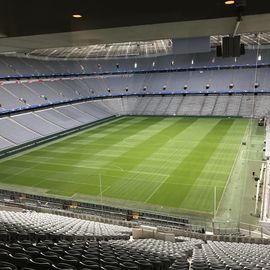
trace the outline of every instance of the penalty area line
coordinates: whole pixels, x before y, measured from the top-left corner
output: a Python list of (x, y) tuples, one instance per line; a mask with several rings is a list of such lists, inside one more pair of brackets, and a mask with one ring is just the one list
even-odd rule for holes
[(170, 177), (168, 176), (166, 177), (165, 177), (163, 181), (160, 182), (160, 183), (153, 191), (147, 198), (144, 202), (145, 203), (147, 203), (156, 192), (161, 186), (162, 185), (166, 182), (165, 181)]

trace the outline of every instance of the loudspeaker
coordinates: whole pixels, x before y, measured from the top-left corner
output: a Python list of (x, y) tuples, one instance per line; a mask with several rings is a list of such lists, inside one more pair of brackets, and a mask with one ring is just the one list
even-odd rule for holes
[(240, 55), (244, 55), (245, 53), (245, 44), (241, 43), (243, 44), (240, 44)]
[(223, 37), (222, 42), (222, 56), (225, 57), (238, 57), (241, 55), (245, 54), (245, 48), (244, 44), (240, 44), (240, 36), (236, 36), (232, 37), (231, 36), (227, 37)]
[(233, 57), (239, 57), (240, 55), (240, 36), (236, 36), (234, 37), (233, 38), (233, 49), (232, 54), (233, 52)]
[(222, 47), (223, 46), (219, 45), (216, 47), (216, 56), (218, 57), (222, 57)]
[(233, 56), (233, 52), (234, 38), (229, 36), (230, 37), (223, 37), (222, 42), (222, 56), (225, 57), (229, 57)]

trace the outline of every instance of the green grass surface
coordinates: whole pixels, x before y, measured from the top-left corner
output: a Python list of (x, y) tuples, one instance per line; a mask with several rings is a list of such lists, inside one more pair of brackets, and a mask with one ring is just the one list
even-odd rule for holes
[(0, 182), (4, 185), (26, 186), (30, 189), (42, 189), (48, 194), (62, 195), (75, 198), (77, 194), (91, 198), (100, 198), (101, 192), (104, 199), (123, 200), (123, 206), (127, 201), (164, 207), (178, 208), (209, 213), (213, 212), (214, 192), (214, 186), (217, 191), (217, 205), (220, 200), (246, 130), (248, 120), (244, 119), (184, 117), (180, 118), (156, 117), (124, 117), (96, 127), (76, 135), (7, 160), (3, 160), (0, 164)]

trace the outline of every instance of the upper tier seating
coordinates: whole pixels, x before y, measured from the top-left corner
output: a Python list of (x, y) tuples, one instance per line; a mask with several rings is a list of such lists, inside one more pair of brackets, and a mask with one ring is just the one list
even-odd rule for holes
[[(264, 67), (256, 70), (252, 68), (209, 70), (197, 70), (178, 72), (169, 72), (120, 74), (85, 77), (65, 78), (52, 78), (40, 80), (6, 81), (0, 84), (0, 113), (9, 112), (19, 109), (30, 109), (29, 113), (0, 118), (0, 150), (27, 143), (60, 132), (97, 121), (115, 115), (124, 115), (128, 114), (137, 115), (201, 115), (257, 117), (263, 116), (269, 112), (270, 95), (266, 93), (255, 95), (244, 95), (240, 94), (224, 95), (211, 95), (210, 92), (239, 91), (253, 91), (255, 79), (260, 83), (255, 91), (269, 90), (270, 79), (268, 75), (270, 68)], [(214, 66), (250, 65), (255, 64), (256, 55), (254, 51), (250, 49), (245, 56), (239, 58), (236, 63), (231, 59), (214, 59), (214, 52), (191, 55), (171, 55), (136, 59), (138, 68), (134, 67), (134, 59), (70, 61), (48, 61), (4, 56), (0, 56), (0, 76), (13, 75), (31, 75), (73, 73), (104, 72), (148, 70), (174, 68), (188, 68)], [(202, 93), (200, 95), (185, 95), (162, 96), (163, 93), (175, 93), (182, 91)], [(270, 50), (263, 50), (262, 55), (263, 62), (268, 63), (270, 59)], [(114, 95), (137, 94), (134, 96), (112, 98)], [(159, 97), (150, 95), (143, 97), (142, 94), (158, 93)], [(94, 97), (99, 99), (85, 102), (81, 99), (89, 99)], [(51, 107), (42, 110), (43, 106)], [(79, 103), (70, 104), (71, 101)], [(173, 67), (170, 63), (174, 60)], [(120, 68), (115, 68), (118, 63)], [(233, 84), (233, 89), (228, 87)], [(209, 88), (205, 87), (209, 84)]]
[[(40, 60), (22, 57), (0, 56), (0, 76), (17, 75), (33, 75), (71, 73), (115, 72), (120, 71), (130, 71), (158, 69), (181, 68), (212, 66), (246, 65), (252, 65), (256, 64), (257, 52), (256, 50), (247, 50), (245, 55), (238, 58), (236, 63), (234, 58), (215, 58), (215, 51), (187, 55), (183, 54), (175, 55), (168, 55), (156, 57), (139, 58), (135, 59), (134, 58), (128, 59), (129, 58), (119, 59), (103, 59), (81, 60), (69, 60), (67, 66), (67, 61), (55, 60)], [(263, 63), (269, 63), (270, 57), (269, 50), (263, 50), (260, 52)], [(134, 66), (135, 62), (137, 63), (137, 67)], [(153, 68), (153, 62), (155, 63)]]
[[(17, 84), (13, 82), (4, 83), (0, 87), (0, 112), (7, 110), (52, 104), (59, 102), (67, 102), (71, 100), (78, 100), (84, 98), (98, 97), (101, 98), (105, 96), (133, 94), (140, 94), (155, 93), (159, 94), (168, 93), (177, 93), (185, 91), (188, 93), (196, 92), (197, 93), (215, 93), (233, 91), (237, 92), (242, 91), (254, 92), (254, 83), (255, 69), (241, 69), (239, 70), (228, 70), (204, 71), (201, 75), (199, 71), (168, 73), (138, 74), (133, 74), (128, 77), (118, 76), (88, 77), (81, 79), (76, 78), (73, 80), (69, 79), (54, 81), (47, 81)], [(255, 91), (269, 91), (270, 79), (268, 75), (270, 68), (260, 68), (257, 73), (259, 85)], [(229, 84), (233, 84), (233, 89), (229, 88)], [(183, 89), (186, 84), (187, 90)], [(205, 87), (209, 84), (209, 88)]]

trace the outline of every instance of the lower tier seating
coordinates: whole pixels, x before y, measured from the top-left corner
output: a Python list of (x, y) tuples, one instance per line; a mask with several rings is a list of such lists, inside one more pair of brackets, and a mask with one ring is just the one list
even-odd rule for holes
[(86, 239), (102, 239), (106, 238), (109, 239), (114, 238), (118, 239), (120, 238), (129, 239), (131, 232), (130, 228), (126, 227), (79, 219), (44, 213), (30, 212), (32, 211), (22, 212), (0, 211), (0, 240), (9, 241), (7, 240), (26, 239), (41, 240), (51, 238), (57, 239), (57, 236), (66, 236), (71, 238), (75, 236), (82, 237)]
[(93, 123), (100, 120), (113, 116), (114, 114), (107, 108), (99, 102), (93, 102), (89, 102), (46, 109), (41, 111), (29, 112), (9, 117), (0, 118), (0, 150), (2, 150), (36, 140), (51, 135), (87, 124)]
[[(189, 269), (188, 257), (192, 250), (198, 242), (198, 240), (192, 240), (188, 242), (171, 243), (150, 239), (146, 240), (134, 240), (130, 246), (128, 241), (121, 242), (109, 241), (85, 241), (77, 240), (71, 241), (63, 240), (55, 242), (48, 240), (34, 242), (25, 240), (8, 243), (0, 242), (0, 269), (19, 269), (26, 270), (35, 269), (39, 270), (62, 269), (92, 269), (115, 270), (121, 269), (126, 270), (167, 270), (172, 268), (183, 269)], [(141, 246), (147, 246), (152, 249), (143, 250)], [(173, 254), (173, 250), (178, 251)]]
[(243, 269), (257, 270), (270, 269), (270, 245), (211, 241), (205, 242), (201, 240), (189, 238), (176, 238), (176, 243), (152, 239), (142, 239), (134, 240), (130, 239), (131, 228), (107, 224), (72, 218), (49, 214), (26, 211), (27, 212), (0, 211), (0, 269), (4, 270), (57, 269), (72, 269), (133, 270), (163, 270), (192, 269), (196, 270), (203, 269)]
[(53, 240), (33, 241), (28, 240), (16, 241), (0, 242), (0, 269), (23, 270), (34, 270), (69, 269), (74, 270), (78, 269), (127, 270), (178, 270), (182, 269), (186, 270), (191, 269), (197, 270), (216, 269), (231, 269), (229, 270), (244, 269), (257, 270), (270, 269), (269, 256), (269, 246), (243, 243), (208, 242), (204, 243), (200, 240), (191, 239), (180, 242), (174, 243), (151, 239), (144, 239), (140, 240), (119, 240), (99, 241), (67, 240), (51, 241)]
[(270, 245), (263, 245), (243, 243), (215, 242), (209, 241), (208, 240), (207, 244), (203, 244), (201, 249), (194, 249), (191, 264), (192, 269), (247, 269), (253, 270), (266, 269), (270, 269)]

